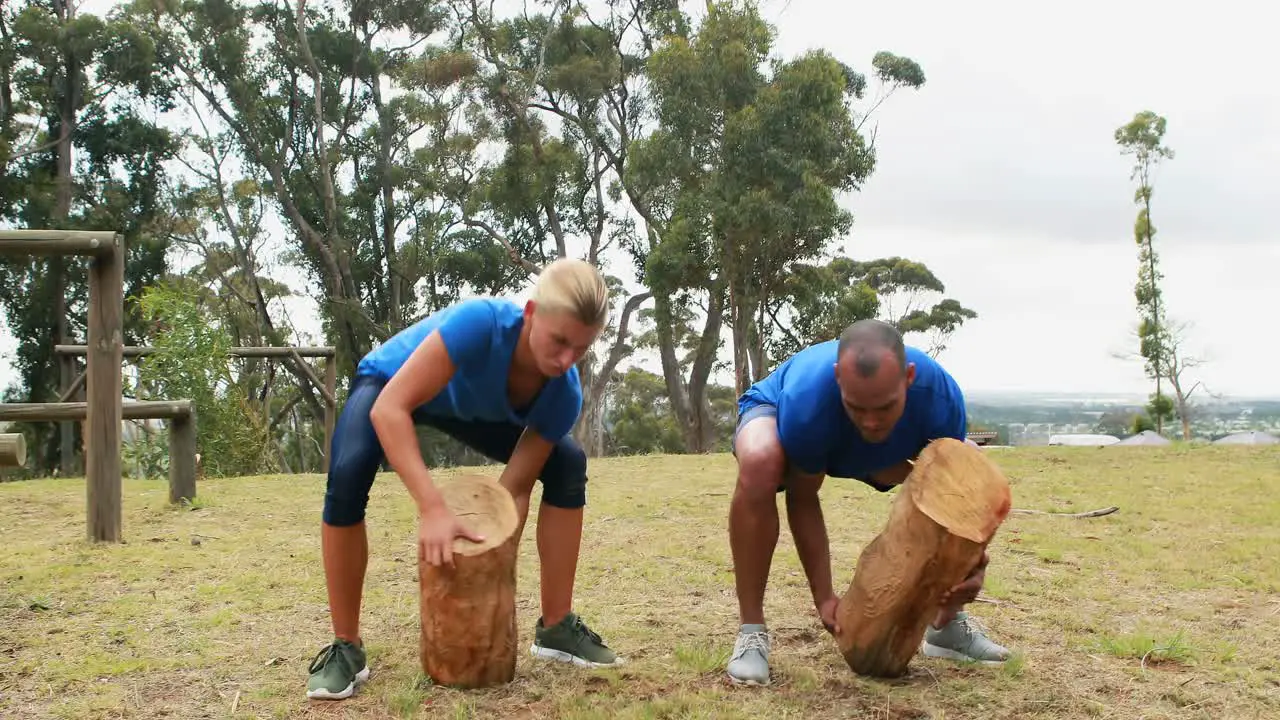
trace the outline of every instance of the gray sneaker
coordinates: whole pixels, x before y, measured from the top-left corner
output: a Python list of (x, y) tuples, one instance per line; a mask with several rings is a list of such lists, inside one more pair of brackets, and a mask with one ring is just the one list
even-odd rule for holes
[(922, 649), (925, 656), (965, 662), (974, 662), (985, 665), (999, 665), (1009, 658), (1009, 650), (989, 640), (977, 621), (965, 611), (960, 611), (948, 625), (941, 629), (936, 629), (931, 626), (927, 628), (923, 641)]
[(770, 640), (765, 624), (744, 624), (740, 628), (731, 658), (727, 666), (727, 673), (731, 682), (738, 685), (757, 686), (766, 686), (770, 684), (769, 656), (770, 650)]

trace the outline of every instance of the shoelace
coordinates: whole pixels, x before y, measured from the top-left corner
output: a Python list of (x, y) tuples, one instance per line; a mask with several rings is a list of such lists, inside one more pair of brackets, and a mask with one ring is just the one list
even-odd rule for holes
[(333, 643), (320, 651), (310, 664), (308, 672), (314, 673), (326, 666), (332, 657), (336, 656), (338, 662), (346, 666), (348, 663), (346, 656), (340, 651), (337, 643)]
[(590, 629), (581, 618), (576, 618), (576, 621), (574, 625), (576, 630), (586, 635), (594, 643), (602, 647), (607, 647), (603, 642), (602, 637)]
[(961, 623), (967, 635), (980, 634), (986, 634), (986, 629), (976, 618), (971, 615), (966, 614), (962, 619)]
[(766, 654), (769, 648), (768, 637), (765, 632), (754, 632), (740, 635), (735, 650), (734, 656), (735, 658), (744, 656), (749, 650), (756, 650), (762, 654)]

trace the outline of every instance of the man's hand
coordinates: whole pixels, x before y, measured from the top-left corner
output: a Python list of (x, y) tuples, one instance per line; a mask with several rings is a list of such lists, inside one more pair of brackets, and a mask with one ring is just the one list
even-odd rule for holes
[(966, 579), (943, 594), (939, 604), (944, 608), (950, 610), (958, 610), (965, 605), (975, 601), (983, 585), (985, 578), (985, 569), (989, 562), (989, 557), (985, 547), (979, 561)]
[(837, 611), (839, 598), (833, 594), (815, 603), (820, 618), (824, 626), (828, 632), (835, 635), (841, 631), (837, 621)]
[(419, 525), (419, 560), (424, 559), (433, 566), (453, 565), (453, 540), (460, 536), (475, 542), (482, 542), (484, 537), (468, 529), (459, 522), (456, 516), (442, 503), (434, 506), (422, 514)]

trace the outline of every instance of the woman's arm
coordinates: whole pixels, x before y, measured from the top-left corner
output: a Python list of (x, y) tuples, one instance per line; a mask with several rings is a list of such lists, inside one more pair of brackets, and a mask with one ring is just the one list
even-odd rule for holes
[(438, 331), (433, 331), (386, 384), (370, 411), (370, 418), (388, 462), (401, 478), (422, 515), (443, 506), (442, 497), (431, 481), (430, 474), (423, 460), (412, 415), (415, 409), (428, 402), (441, 392), (455, 372), (455, 366)]
[(522, 433), (500, 478), (500, 482), (515, 497), (527, 496), (555, 446), (532, 427), (527, 427)]

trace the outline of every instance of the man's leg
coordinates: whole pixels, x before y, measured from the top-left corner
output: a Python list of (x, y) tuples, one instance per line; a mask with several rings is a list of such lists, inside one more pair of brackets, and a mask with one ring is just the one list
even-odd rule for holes
[(359, 627), (360, 607), (368, 554), (368, 548), (364, 517), (370, 489), (383, 455), (381, 447), (368, 415), (382, 387), (379, 380), (360, 378), (356, 382), (336, 424), (330, 451), (330, 465), (324, 502), (321, 533), (322, 551), (334, 641), (320, 652), (311, 664), (307, 696), (314, 699), (342, 699), (352, 695), (357, 685), (367, 680), (369, 673)]
[(776, 503), (776, 494), (783, 481), (786, 465), (785, 455), (777, 434), (776, 413), (772, 407), (758, 406), (742, 414), (732, 443), (739, 470), (730, 510), (729, 530), (741, 624), (727, 672), (732, 682), (749, 685), (767, 685), (769, 681), (769, 642), (763, 609), (765, 591), (779, 532), (779, 520)]
[(984, 550), (982, 559), (956, 591), (963, 598), (952, 598), (940, 609), (928, 628), (922, 643), (922, 651), (926, 656), (991, 665), (1001, 665), (1009, 657), (1009, 651), (1004, 647), (990, 640), (974, 618), (962, 609), (968, 599), (975, 596), (984, 579), (988, 558)]
[[(539, 475), (543, 488), (537, 533), (537, 545), (540, 563), (540, 583), (542, 614), (535, 626), (535, 641), (531, 651), (535, 656), (589, 666), (611, 665), (621, 661), (573, 611), (573, 593), (582, 535), (587, 460), (584, 451), (570, 435), (557, 442)], [(517, 425), (506, 423), (469, 422), (423, 417), (421, 421), (434, 427), (498, 462), (508, 462), (523, 430)], [(532, 486), (512, 489), (520, 519), (518, 537), (522, 534), (532, 491)]]

